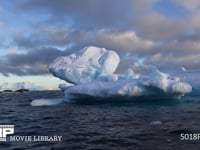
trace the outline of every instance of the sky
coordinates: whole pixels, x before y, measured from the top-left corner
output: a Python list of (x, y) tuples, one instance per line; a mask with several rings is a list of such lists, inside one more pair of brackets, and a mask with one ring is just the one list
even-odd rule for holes
[(118, 70), (122, 70), (126, 67), (133, 66), (137, 64), (150, 64), (155, 66), (161, 70), (166, 70), (177, 69), (183, 67), (190, 71), (200, 71), (200, 65), (200, 0), (104, 0), (12, 0), (0, 0), (0, 84), (4, 82), (29, 81), (42, 85), (49, 89), (56, 89), (59, 83), (63, 83), (63, 81), (52, 76), (48, 71), (48, 65), (57, 57), (70, 54), (90, 45), (101, 47), (114, 50), (121, 56), (121, 63)]

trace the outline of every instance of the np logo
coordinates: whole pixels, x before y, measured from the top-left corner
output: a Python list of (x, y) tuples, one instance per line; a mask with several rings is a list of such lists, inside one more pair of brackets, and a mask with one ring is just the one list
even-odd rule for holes
[(14, 134), (14, 125), (0, 125), (0, 141), (6, 141), (6, 136), (10, 134)]

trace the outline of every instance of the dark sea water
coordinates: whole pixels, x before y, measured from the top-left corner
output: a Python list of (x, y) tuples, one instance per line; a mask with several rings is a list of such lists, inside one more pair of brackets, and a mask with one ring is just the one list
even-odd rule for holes
[(49, 106), (35, 107), (30, 105), (32, 100), (40, 98), (58, 98), (63, 96), (61, 92), (57, 91), (44, 91), (42, 92), (14, 93), (0, 93), (0, 114), (1, 124), (11, 124), (15, 125), (15, 136), (20, 136), (24, 135), (28, 136), (39, 135), (46, 135), (50, 136), (54, 135), (58, 135), (62, 136), (62, 142), (0, 142), (0, 150), (10, 150), (15, 149), (19, 150), (24, 149), (33, 150), (80, 150), (84, 149), (93, 150), (103, 149), (108, 150), (158, 150), (173, 150), (186, 149), (199, 150), (200, 146), (200, 140), (184, 141), (180, 141), (180, 133), (200, 133), (200, 96), (196, 95), (184, 97), (182, 100), (168, 100), (121, 103), (97, 104), (70, 104), (66, 103), (55, 106)]

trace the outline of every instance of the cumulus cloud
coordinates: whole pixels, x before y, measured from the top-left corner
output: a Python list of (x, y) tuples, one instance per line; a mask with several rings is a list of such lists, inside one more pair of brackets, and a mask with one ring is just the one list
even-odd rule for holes
[(117, 51), (124, 51), (122, 50), (131, 51), (138, 51), (139, 49), (142, 51), (150, 49), (154, 46), (154, 42), (150, 40), (139, 37), (136, 33), (131, 31), (121, 32), (107, 32), (103, 30), (98, 30), (100, 31), (92, 32), (77, 32), (72, 34), (71, 36), (73, 40), (72, 42), (80, 48), (85, 46), (86, 45), (94, 45), (107, 48), (109, 49), (113, 49)]
[(150, 49), (154, 46), (154, 42), (150, 40), (146, 40), (141, 38), (134, 32), (129, 32), (111, 33), (107, 33), (100, 31), (98, 32), (97, 33), (97, 38), (99, 42), (99, 40), (103, 43), (101, 44), (105, 43), (110, 47), (116, 47), (116, 49), (123, 50), (129, 50), (136, 51), (140, 49), (141, 50), (146, 50)]

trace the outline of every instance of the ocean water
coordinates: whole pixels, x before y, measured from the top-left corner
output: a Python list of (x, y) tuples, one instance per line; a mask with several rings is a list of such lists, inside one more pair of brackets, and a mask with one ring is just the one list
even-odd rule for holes
[(42, 98), (59, 98), (63, 96), (62, 92), (58, 91), (41, 91), (39, 92), (17, 93), (0, 93), (0, 114), (1, 124), (11, 124), (15, 125), (15, 136), (23, 136), (21, 135), (32, 136), (45, 135), (50, 136), (57, 135), (62, 136), (62, 141), (58, 142), (0, 142), (0, 150), (24, 149), (33, 150), (31, 149), (42, 150), (80, 150), (84, 149), (93, 150), (101, 149), (116, 150), (135, 150), (153, 150), (160, 149), (164, 150), (173, 149), (187, 149), (198, 150), (200, 145), (200, 140), (180, 140), (180, 133), (189, 134), (200, 133), (200, 97), (198, 94), (189, 96), (186, 96), (180, 100), (160, 99), (148, 101), (137, 102), (93, 104), (72, 104), (66, 103), (54, 106), (50, 106), (34, 107), (30, 105), (32, 100)]

